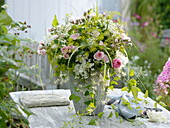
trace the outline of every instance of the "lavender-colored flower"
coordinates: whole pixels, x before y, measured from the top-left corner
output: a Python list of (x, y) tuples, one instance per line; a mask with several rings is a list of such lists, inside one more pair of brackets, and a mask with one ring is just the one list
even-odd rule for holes
[(139, 26), (139, 22), (131, 22), (130, 25), (133, 26)]
[(64, 54), (64, 58), (67, 59), (69, 58), (69, 54)]
[(105, 56), (101, 59), (103, 59), (105, 63), (109, 63), (109, 59), (107, 55), (103, 55)]
[(135, 17), (140, 20), (141, 18), (138, 14), (134, 14)]
[(45, 55), (46, 54), (46, 50), (44, 49), (40, 49), (42, 50), (38, 50), (37, 53), (41, 55)]
[(149, 22), (144, 22), (143, 24), (142, 22), (142, 27), (145, 27), (149, 25)]
[(103, 47), (106, 47), (106, 45), (101, 41), (100, 40), (99, 45), (105, 46)]
[(80, 34), (78, 33), (74, 33), (76, 34), (72, 34), (70, 37), (74, 40), (77, 40), (79, 38)]
[(92, 31), (92, 36), (97, 37), (100, 35), (100, 32), (99, 32), (95, 30)]
[(61, 48), (61, 52), (64, 54), (66, 54), (67, 53), (69, 49), (68, 50), (68, 46), (64, 46), (66, 47)]
[(58, 35), (53, 35), (52, 38), (54, 40), (58, 38)]
[(52, 32), (52, 28), (48, 28), (48, 32)]

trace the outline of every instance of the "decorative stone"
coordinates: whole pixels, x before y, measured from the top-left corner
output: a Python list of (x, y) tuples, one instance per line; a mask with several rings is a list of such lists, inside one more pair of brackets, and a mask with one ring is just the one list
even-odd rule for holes
[(58, 94), (30, 94), (32, 95), (26, 94), (21, 94), (20, 98), (19, 99), (22, 105), (25, 105), (23, 106), (31, 108), (36, 107), (42, 107), (57, 106), (66, 106), (70, 104), (70, 102), (65, 98)]

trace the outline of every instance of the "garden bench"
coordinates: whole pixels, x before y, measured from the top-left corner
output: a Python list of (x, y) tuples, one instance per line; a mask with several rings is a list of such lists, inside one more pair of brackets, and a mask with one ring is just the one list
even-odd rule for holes
[[(30, 108), (30, 111), (34, 113), (36, 115), (31, 115), (28, 120), (29, 120), (30, 125), (29, 123), (30, 128), (59, 128), (63, 126), (63, 128), (68, 128), (68, 126), (71, 127), (71, 126), (77, 119), (78, 123), (72, 127), (77, 128), (82, 128), (83, 125), (84, 127), (85, 128), (170, 128), (170, 123), (149, 122), (148, 119), (141, 118), (137, 118), (133, 123), (123, 119), (122, 123), (119, 117), (117, 119), (114, 113), (114, 110), (108, 109), (109, 105), (106, 105), (105, 108), (104, 113), (105, 113), (101, 120), (100, 122), (99, 120), (99, 125), (95, 126), (90, 125), (86, 125), (92, 117), (90, 116), (84, 116), (81, 118), (77, 117), (79, 116), (74, 116), (75, 114), (75, 110), (70, 111), (72, 110), (67, 107), (69, 106), (62, 106), (46, 107), (42, 107)], [(59, 89), (57, 90), (47, 90), (27, 91), (11, 92), (10, 95), (13, 100), (20, 105), (19, 97), (23, 94), (29, 94), (31, 98), (32, 93), (33, 94), (60, 94), (64, 97), (68, 99), (70, 94), (70, 90), (67, 90)], [(117, 96), (121, 95), (126, 92), (124, 92), (119, 89), (114, 89), (114, 91), (109, 91), (111, 92), (107, 95)], [(165, 116), (170, 120), (170, 112), (161, 106), (159, 104), (158, 107), (162, 109)], [(146, 106), (147, 107), (152, 107), (153, 109), (154, 103), (155, 101), (149, 98), (145, 99), (149, 102)], [(107, 119), (108, 116), (111, 111), (113, 111), (113, 117)], [(64, 122), (68, 122), (68, 121), (72, 123), (64, 127)], [(139, 92), (139, 98), (143, 98), (143, 93)], [(73, 104), (71, 101), (69, 107), (73, 109)], [(79, 122), (80, 122), (84, 123), (80, 125)]]

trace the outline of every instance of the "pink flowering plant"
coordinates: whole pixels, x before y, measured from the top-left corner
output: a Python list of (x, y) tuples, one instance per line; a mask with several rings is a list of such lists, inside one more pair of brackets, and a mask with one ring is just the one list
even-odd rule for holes
[(167, 62), (166, 62), (164, 67), (163, 68), (163, 69), (161, 73), (158, 77), (156, 81), (156, 86), (154, 90), (155, 91), (157, 95), (162, 96), (162, 100), (169, 106), (170, 106), (170, 101), (169, 103), (170, 99), (170, 56)]
[(48, 54), (49, 59), (51, 63), (55, 69), (57, 76), (66, 76), (68, 71), (72, 71), (75, 77), (78, 78), (87, 79), (89, 71), (93, 70), (104, 71), (110, 69), (114, 72), (121, 74), (121, 71), (128, 61), (127, 54), (125, 49), (132, 45), (130, 37), (126, 34), (120, 21), (115, 23), (113, 19), (114, 14), (112, 13), (104, 14), (106, 13), (100, 14), (91, 9), (84, 13), (82, 17), (75, 18), (71, 15), (67, 15), (66, 19), (64, 24), (59, 24), (57, 19), (55, 15), (52, 25), (52, 28), (48, 29), (49, 33), (49, 37), (46, 43), (40, 42), (38, 49), (38, 53), (43, 55)]

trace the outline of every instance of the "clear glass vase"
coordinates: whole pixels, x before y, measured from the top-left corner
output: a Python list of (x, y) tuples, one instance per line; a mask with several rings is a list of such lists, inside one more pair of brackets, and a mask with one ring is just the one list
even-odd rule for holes
[(76, 98), (80, 99), (77, 103), (76, 100), (78, 100), (73, 98), (74, 107), (77, 114), (78, 113), (85, 115), (96, 115), (101, 112), (103, 112), (105, 104), (106, 98), (106, 85), (107, 87), (110, 83), (109, 76), (109, 71), (107, 71), (106, 75), (107, 79), (108, 80), (104, 79), (104, 72), (96, 71), (91, 71), (89, 74), (87, 79), (76, 79), (72, 73), (70, 73), (70, 77), (69, 84), (71, 90), (71, 94), (75, 96), (79, 96)]

